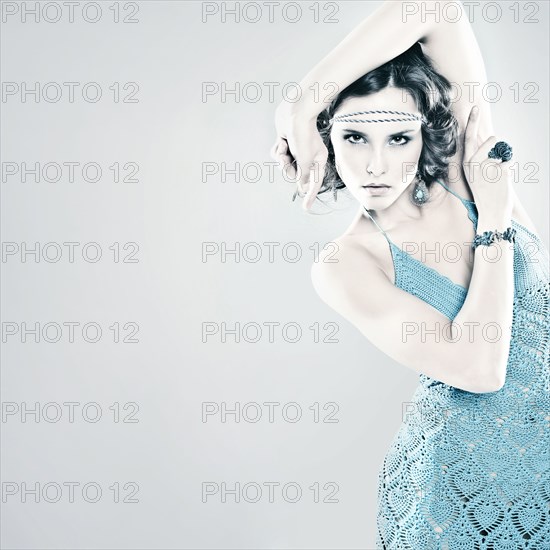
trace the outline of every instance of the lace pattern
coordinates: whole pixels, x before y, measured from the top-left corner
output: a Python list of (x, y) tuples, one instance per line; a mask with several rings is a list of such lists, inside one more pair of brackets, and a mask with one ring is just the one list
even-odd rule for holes
[[(541, 240), (521, 225), (513, 222), (517, 231), (514, 249), (514, 292), (512, 332), (505, 384), (499, 391), (479, 394), (463, 391), (420, 374), (418, 386), (407, 406), (409, 411), (394, 438), (378, 472), (377, 550), (550, 550), (550, 381), (549, 254)], [(396, 273), (396, 285), (428, 302), (451, 319), (457, 314), (468, 291), (414, 259), (391, 243)], [(462, 198), (471, 219), (477, 225), (475, 206)]]

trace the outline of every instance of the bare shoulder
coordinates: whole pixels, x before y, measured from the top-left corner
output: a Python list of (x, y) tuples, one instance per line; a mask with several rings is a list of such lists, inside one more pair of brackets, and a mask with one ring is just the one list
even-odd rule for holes
[(318, 274), (327, 272), (336, 276), (348, 274), (350, 275), (356, 271), (352, 268), (370, 269), (377, 268), (378, 264), (376, 258), (371, 249), (368, 236), (364, 237), (360, 240), (354, 235), (345, 234), (328, 242), (320, 253), (317, 262), (313, 263), (311, 269), (312, 273)]
[(367, 235), (358, 240), (354, 235), (344, 235), (329, 242), (320, 254), (317, 262), (313, 263), (311, 267), (311, 278), (314, 288), (321, 299), (340, 313), (346, 304), (357, 297), (357, 291), (360, 287), (365, 291), (365, 284), (368, 280), (372, 289), (379, 288), (387, 278), (369, 244), (371, 239)]

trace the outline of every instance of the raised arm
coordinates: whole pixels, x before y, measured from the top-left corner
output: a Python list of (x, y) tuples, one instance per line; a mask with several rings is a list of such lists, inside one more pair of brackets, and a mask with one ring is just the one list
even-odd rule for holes
[[(456, 388), (473, 393), (493, 392), (499, 390), (504, 382), (502, 371), (507, 359), (507, 354), (503, 354), (502, 342), (493, 342), (483, 337), (483, 324), (469, 327), (463, 326), (461, 332), (457, 332), (455, 325), (435, 308), (393, 285), (364, 250), (348, 243), (338, 243), (338, 257), (331, 256), (331, 263), (325, 261), (325, 253), (321, 254), (317, 263), (312, 264), (311, 275), (314, 288), (324, 302), (356, 327), (370, 342), (387, 355), (407, 368)], [(363, 284), (358, 285), (356, 275), (360, 271)]]
[[(435, 69), (455, 85), (456, 100), (453, 104), (453, 112), (458, 120), (460, 132), (464, 131), (473, 103), (480, 107), (479, 136), (481, 143), (493, 134), (493, 129), (489, 103), (484, 101), (481, 92), (487, 80), (483, 58), (463, 5), (455, 0), (444, 0), (415, 2), (395, 0), (384, 2), (313, 68), (300, 82), (302, 94), (300, 102), (292, 103), (284, 101), (277, 107), (275, 119), (278, 136), (272, 150), (272, 156), (281, 163), (291, 165), (295, 162), (299, 169), (299, 187), (305, 190), (309, 181), (309, 168), (313, 161), (325, 165), (327, 151), (316, 129), (316, 117), (334, 98), (333, 90), (340, 91), (363, 75), (406, 51), (416, 42), (420, 42), (424, 52), (432, 61)], [(319, 185), (311, 185), (304, 203), (304, 208), (309, 208), (322, 181), (323, 169), (316, 180)], [(317, 90), (326, 90), (326, 94), (315, 95)], [(289, 176), (295, 173), (289, 169)]]

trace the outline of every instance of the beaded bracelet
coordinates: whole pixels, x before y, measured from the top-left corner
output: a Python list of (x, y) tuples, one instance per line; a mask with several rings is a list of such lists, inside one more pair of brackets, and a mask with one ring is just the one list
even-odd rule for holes
[(496, 241), (505, 240), (515, 243), (515, 238), (516, 230), (509, 226), (503, 233), (498, 232), (497, 230), (493, 231), (486, 231), (481, 235), (477, 235), (475, 236), (471, 247), (475, 249), (478, 245), (484, 245), (488, 246)]

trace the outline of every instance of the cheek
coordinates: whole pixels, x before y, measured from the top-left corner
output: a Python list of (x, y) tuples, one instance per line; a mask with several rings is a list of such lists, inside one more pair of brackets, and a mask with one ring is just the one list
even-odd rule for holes
[(422, 141), (417, 142), (411, 142), (402, 148), (399, 155), (400, 159), (400, 164), (405, 164), (408, 166), (417, 165), (421, 155), (422, 151)]
[(423, 146), (423, 142), (420, 138), (420, 140), (415, 140), (410, 142), (406, 148), (408, 150), (406, 154), (409, 158), (417, 160), (420, 156), (422, 151)]
[(351, 177), (359, 171), (364, 164), (364, 159), (359, 150), (353, 148), (346, 144), (338, 143), (335, 145), (333, 142), (333, 147), (337, 172), (338, 171), (343, 180), (344, 176)]

